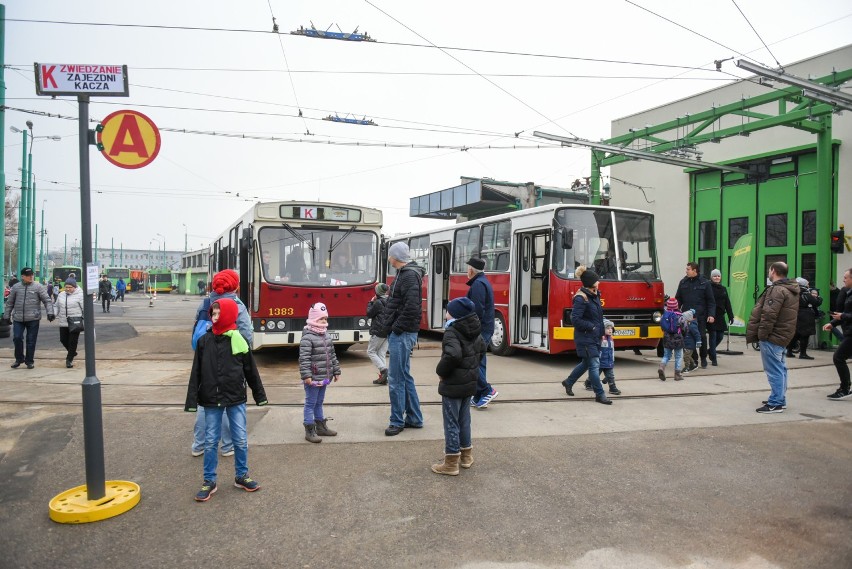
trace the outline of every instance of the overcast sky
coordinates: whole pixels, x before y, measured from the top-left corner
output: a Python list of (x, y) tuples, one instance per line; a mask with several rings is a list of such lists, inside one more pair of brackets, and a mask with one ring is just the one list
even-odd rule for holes
[[(595, 139), (609, 138), (611, 120), (726, 84), (745, 75), (728, 60), (716, 73), (713, 60), (746, 56), (765, 65), (787, 64), (843, 46), (852, 38), (852, 5), (846, 0), (815, 0), (804, 4), (787, 0), (629, 1), (563, 2), (529, 0), (524, 2), (344, 0), (147, 1), (134, 4), (114, 1), (20, 0), (6, 2), (6, 105), (77, 119), (76, 99), (36, 97), (32, 63), (126, 64), (129, 68), (130, 98), (93, 98), (89, 115), (98, 120), (123, 107), (145, 113), (161, 128), (307, 140), (310, 144), (161, 131), (162, 149), (153, 164), (137, 170), (118, 169), (91, 147), (92, 210), (100, 245), (144, 249), (165, 239), (167, 249), (182, 249), (186, 232), (190, 250), (207, 244), (259, 200), (320, 200), (378, 207), (385, 212), (385, 234), (429, 228), (446, 223), (408, 218), (408, 198), (459, 184), (460, 175), (568, 187), (574, 179), (589, 174), (589, 152), (581, 149), (535, 148), (532, 130)], [(51, 251), (80, 238), (78, 142), (76, 121), (10, 111), (6, 112), (5, 169), (7, 186), (20, 188), (21, 136), (8, 131), (33, 120), (35, 136), (61, 135), (61, 141), (36, 140), (33, 155), (39, 213), (43, 203)], [(312, 22), (320, 29), (368, 32), (377, 43), (356, 43), (308, 38), (287, 33)], [(373, 120), (378, 126), (335, 124), (321, 118), (335, 113)], [(152, 26), (143, 28), (7, 21), (16, 19)], [(469, 148), (403, 148), (346, 146), (357, 142)], [(167, 27), (217, 28), (221, 31), (178, 30)], [(271, 33), (273, 12), (282, 34)], [(529, 55), (484, 53), (476, 50), (515, 52)], [(466, 49), (441, 50), (427, 45)], [(620, 61), (614, 63), (569, 58)]]

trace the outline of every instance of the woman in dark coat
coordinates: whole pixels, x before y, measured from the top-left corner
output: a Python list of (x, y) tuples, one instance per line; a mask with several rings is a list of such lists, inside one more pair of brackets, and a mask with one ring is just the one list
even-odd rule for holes
[(799, 283), (800, 289), (799, 306), (796, 329), (796, 334), (787, 347), (787, 357), (793, 358), (795, 356), (792, 350), (799, 344), (799, 359), (812, 360), (815, 359), (807, 354), (809, 340), (809, 336), (815, 334), (816, 319), (819, 310), (818, 307), (822, 304), (823, 300), (817, 293), (816, 289), (810, 289), (808, 281), (801, 277), (795, 279)]
[(733, 321), (733, 312), (729, 296), (726, 288), (721, 283), (722, 275), (718, 269), (711, 270), (711, 289), (714, 296), (716, 308), (713, 323), (708, 324), (707, 328), (709, 337), (708, 342), (708, 351), (712, 366), (717, 366), (717, 354), (716, 349), (721, 342), (728, 327), (728, 322)]

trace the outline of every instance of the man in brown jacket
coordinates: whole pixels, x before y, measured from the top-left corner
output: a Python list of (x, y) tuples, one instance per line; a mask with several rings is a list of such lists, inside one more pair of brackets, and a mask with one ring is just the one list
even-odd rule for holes
[(750, 343), (759, 342), (761, 357), (771, 390), (769, 398), (762, 407), (755, 410), (759, 413), (782, 413), (786, 406), (787, 372), (785, 354), (786, 346), (796, 333), (799, 296), (798, 282), (787, 279), (788, 269), (786, 263), (776, 262), (771, 265), (769, 271), (770, 284), (761, 295), (751, 313), (747, 327), (746, 340)]

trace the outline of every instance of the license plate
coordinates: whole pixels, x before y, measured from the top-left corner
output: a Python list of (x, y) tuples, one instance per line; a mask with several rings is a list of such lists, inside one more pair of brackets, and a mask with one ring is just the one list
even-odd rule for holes
[(613, 329), (613, 337), (623, 336), (630, 337), (637, 335), (637, 328), (621, 328), (619, 329)]
[(328, 335), (331, 340), (339, 340), (339, 333), (337, 332), (327, 332)]

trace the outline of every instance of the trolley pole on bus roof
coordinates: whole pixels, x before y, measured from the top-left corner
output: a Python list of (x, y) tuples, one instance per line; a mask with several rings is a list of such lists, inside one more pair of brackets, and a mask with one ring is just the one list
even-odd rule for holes
[[(62, 64), (43, 64), (35, 63), (37, 95), (77, 95), (79, 111), (78, 115), (82, 256), (82, 272), (80, 285), (84, 287), (84, 324), (86, 376), (82, 384), (82, 392), (86, 485), (73, 488), (54, 497), (49, 503), (51, 520), (62, 523), (85, 523), (109, 518), (130, 510), (140, 501), (140, 487), (131, 481), (105, 481), (101, 385), (96, 374), (94, 305), (91, 293), (97, 286), (97, 268), (92, 262), (91, 210), (89, 146), (95, 143), (94, 131), (89, 130), (89, 95), (109, 94), (123, 96), (128, 95), (126, 66)], [(76, 81), (68, 79), (78, 73), (100, 77), (98, 81)]]

